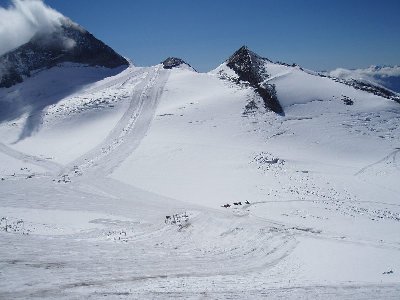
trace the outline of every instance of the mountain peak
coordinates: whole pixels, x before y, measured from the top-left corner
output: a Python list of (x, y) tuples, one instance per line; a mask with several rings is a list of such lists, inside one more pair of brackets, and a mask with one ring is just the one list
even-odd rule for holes
[(237, 50), (234, 53), (231, 57), (233, 56), (242, 55), (242, 56), (245, 55), (253, 55), (258, 56), (257, 54), (249, 49), (248, 46), (244, 45), (242, 46)]
[(240, 47), (235, 53), (235, 54), (238, 53), (248, 53), (252, 52), (248, 47), (247, 45), (244, 45)]
[(186, 66), (193, 70), (195, 69), (183, 60), (183, 59), (175, 57), (169, 57), (162, 62), (164, 70), (165, 69), (171, 69), (176, 68), (182, 66)]
[(226, 61), (226, 65), (236, 73), (239, 77), (239, 81), (247, 81), (264, 100), (265, 107), (270, 109), (276, 113), (283, 114), (283, 110), (277, 98), (274, 85), (264, 84), (264, 82), (269, 76), (265, 66), (266, 63), (271, 61), (258, 55), (250, 50), (247, 46), (242, 46)]
[(239, 62), (242, 64), (246, 63), (247, 64), (256, 64), (260, 62), (261, 61), (266, 61), (271, 62), (269, 59), (261, 57), (256, 53), (249, 49), (248, 46), (244, 45), (234, 52), (227, 61), (229, 63), (234, 63)]
[(99, 66), (109, 68), (114, 68), (122, 66), (128, 66), (129, 62), (104, 43), (96, 38), (82, 27), (67, 19), (62, 21), (61, 25), (50, 32), (40, 32), (34, 35), (29, 42), (1, 56), (0, 57), (0, 65), (3, 66), (0, 75), (0, 87), (10, 87), (18, 83), (22, 82), (24, 77), (29, 77), (32, 71), (53, 67), (61, 63), (67, 62), (78, 63), (91, 66)]
[(264, 68), (265, 62), (271, 62), (267, 59), (263, 58), (254, 52), (249, 49), (246, 45), (244, 45), (236, 51), (229, 58), (226, 62), (227, 66), (234, 70), (239, 76), (243, 77), (242, 81), (243, 80), (251, 82), (255, 82), (259, 83), (265, 80), (268, 76)]

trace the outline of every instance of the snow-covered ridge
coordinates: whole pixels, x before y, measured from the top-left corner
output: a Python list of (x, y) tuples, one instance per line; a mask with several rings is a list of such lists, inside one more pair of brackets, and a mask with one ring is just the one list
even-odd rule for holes
[[(225, 62), (217, 68), (209, 73), (216, 75), (222, 79), (227, 79), (238, 84), (247, 83), (255, 89), (253, 90), (263, 98), (265, 107), (273, 111), (281, 113), (284, 112), (284, 107), (297, 103), (303, 103), (308, 101), (321, 100), (329, 101), (332, 97), (340, 98), (344, 101), (352, 96), (348, 95), (357, 94), (353, 89), (358, 90), (400, 102), (400, 97), (395, 93), (377, 84), (368, 82), (351, 79), (343, 79), (331, 77), (325, 74), (304, 69), (295, 64), (288, 64), (280, 62), (275, 63), (254, 53), (245, 46), (243, 46), (237, 51)], [(351, 100), (346, 102), (350, 104)]]

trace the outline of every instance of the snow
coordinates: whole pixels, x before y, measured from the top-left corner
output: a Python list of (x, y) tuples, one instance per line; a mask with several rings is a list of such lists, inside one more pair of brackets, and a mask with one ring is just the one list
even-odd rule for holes
[(228, 65), (225, 62), (219, 66), (215, 69), (209, 72), (209, 74), (213, 75), (217, 75), (221, 76), (221, 75), (225, 76), (229, 78), (232, 78), (237, 79), (238, 77), (238, 76), (233, 70), (226, 66)]
[[(248, 192), (246, 183), (242, 183), (242, 176), (248, 177), (256, 173), (246, 165), (237, 166), (235, 162), (247, 161), (247, 154), (242, 148), (252, 147), (244, 143), (245, 136), (241, 129), (237, 133), (235, 129), (244, 125), (240, 117), (243, 107), (243, 92), (232, 90), (219, 80), (207, 75), (178, 70), (171, 73), (162, 98), (155, 114), (155, 119), (152, 125), (150, 134), (144, 139), (137, 150), (116, 171), (112, 177), (128, 183), (135, 182), (135, 186), (180, 200), (214, 206), (230, 201), (243, 199)], [(236, 177), (231, 173), (235, 171)]]
[[(43, 71), (18, 86), (0, 91), (0, 103), (19, 93), (29, 96), (20, 115), (13, 116), (3, 113), (0, 128), (0, 208), (0, 298), (35, 298), (60, 299), (83, 298), (203, 298), (368, 299), (373, 298), (396, 299), (400, 293), (399, 235), (400, 225), (399, 179), (400, 109), (397, 103), (303, 71), (297, 68), (267, 62), (268, 83), (275, 84), (278, 96), (285, 111), (285, 117), (266, 110), (261, 100), (249, 86), (234, 84), (230, 79), (236, 75), (224, 64), (210, 73), (197, 73), (184, 68), (164, 70), (161, 65), (145, 68), (130, 67), (121, 73), (110, 74), (99, 69), (65, 66)], [(37, 99), (44, 101), (41, 117), (34, 131), (20, 137), (28, 121), (30, 104)], [(60, 90), (61, 74), (75, 77), (66, 90)], [(60, 83), (44, 91), (43, 86), (50, 78)], [(354, 105), (345, 105), (343, 95), (352, 99)], [(245, 108), (251, 102), (257, 106), (254, 110)], [(229, 208), (220, 207), (229, 203)]]
[[(0, 128), (4, 142), (14, 149), (41, 157), (47, 157), (58, 163), (67, 163), (87, 152), (103, 140), (125, 112), (126, 100), (129, 96), (129, 89), (123, 86), (125, 81), (135, 81), (136, 75), (141, 79), (142, 71), (132, 67), (117, 75), (118, 80), (109, 76), (121, 71), (97, 67), (89, 67), (73, 64), (65, 64), (45, 72), (41, 72), (23, 84), (9, 89), (3, 89), (4, 100), (13, 103), (9, 110), (20, 111), (21, 115), (17, 117), (11, 125), (4, 122)], [(50, 86), (45, 90), (37, 91), (37, 86)], [(76, 115), (82, 115), (78, 119)], [(32, 133), (36, 133), (33, 138)]]
[(19, 176), (28, 176), (32, 173), (38, 172), (42, 172), (45, 170), (44, 169), (36, 165), (24, 162), (24, 161), (13, 157), (1, 152), (0, 155), (1, 164), (0, 169), (0, 176), (3, 178)]
[[(366, 92), (361, 93), (353, 88), (333, 81), (329, 78), (316, 76), (307, 72), (302, 71), (301, 69), (272, 63), (266, 63), (266, 69), (271, 78), (267, 78), (268, 83), (276, 84), (278, 98), (282, 106), (286, 107), (295, 104), (304, 104), (313, 101), (318, 101), (323, 100), (328, 101), (346, 95), (355, 101), (359, 101), (359, 106), (376, 107), (380, 107), (382, 100), (378, 100), (373, 95)], [(392, 104), (393, 101), (387, 100), (388, 105)]]

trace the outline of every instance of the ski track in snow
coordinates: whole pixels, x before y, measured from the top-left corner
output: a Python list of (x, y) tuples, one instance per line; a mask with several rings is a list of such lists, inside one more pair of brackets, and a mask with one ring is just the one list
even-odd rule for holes
[[(96, 298), (105, 297), (112, 299), (128, 298), (229, 298), (233, 299), (260, 298), (318, 299), (341, 298), (369, 299), (373, 296), (394, 300), (400, 293), (400, 284), (354, 283), (347, 281), (337, 284), (336, 278), (321, 285), (313, 278), (297, 278), (301, 273), (291, 257), (302, 239), (324, 243), (325, 241), (388, 250), (399, 251), (399, 244), (365, 239), (355, 236), (345, 239), (332, 231), (307, 226), (306, 224), (262, 216), (258, 208), (275, 203), (284, 204), (315, 203), (322, 204), (338, 202), (338, 198), (331, 200), (316, 196), (315, 200), (299, 199), (276, 201), (257, 201), (235, 209), (223, 210), (208, 208), (179, 201), (129, 185), (108, 177), (139, 145), (150, 127), (170, 72), (158, 67), (144, 69), (95, 87), (93, 91), (117, 86), (126, 88), (132, 86), (129, 106), (121, 118), (103, 141), (91, 150), (65, 166), (35, 156), (22, 153), (0, 143), (0, 152), (17, 159), (37, 165), (49, 171), (46, 176), (28, 181), (8, 181), (2, 184), (0, 217), (8, 217), (0, 222), (0, 227), (7, 229), (0, 232), (0, 298), (9, 299), (44, 298), (53, 299)], [(288, 121), (302, 122), (315, 117), (288, 117), (274, 128), (278, 133), (268, 132), (268, 138), (281, 136), (290, 131), (281, 124)], [(397, 168), (398, 149), (377, 162), (361, 169), (356, 175), (360, 175), (373, 166), (391, 159)], [(382, 202), (352, 200), (351, 209), (356, 210), (362, 204), (396, 205)], [(165, 223), (165, 217), (175, 215), (185, 220), (178, 224)], [(65, 175), (70, 182), (58, 184), (51, 180)], [(273, 80), (287, 76), (290, 72), (283, 72), (266, 80)], [(274, 176), (279, 179), (280, 171), (266, 169), (262, 172), (277, 172)], [(331, 210), (349, 209), (341, 204)], [(141, 83), (134, 85), (138, 76), (142, 76)], [(298, 211), (290, 218), (302, 216)], [(376, 213), (363, 209), (363, 214)], [(289, 182), (297, 180), (291, 176)]]
[[(167, 80), (167, 75), (165, 71), (161, 74), (161, 68), (160, 66), (155, 69), (150, 69), (146, 77), (132, 92), (130, 105), (122, 117), (103, 142), (92, 150), (65, 167), (68, 172), (61, 172), (72, 176), (75, 174), (87, 173), (91, 168), (90, 172), (94, 173), (94, 169), (97, 167), (101, 169), (96, 175), (106, 175), (111, 173), (113, 169), (131, 153), (140, 142), (147, 130), (154, 115), (154, 111), (166, 80)], [(125, 85), (130, 80), (128, 79), (121, 85)]]
[[(296, 244), (292, 234), (270, 230), (263, 224), (256, 224), (230, 217), (229, 213), (222, 214), (204, 213), (200, 207), (198, 215), (189, 221), (188, 227), (180, 229), (173, 225), (146, 225), (141, 233), (136, 230), (138, 222), (125, 222), (122, 229), (114, 222), (90, 220), (107, 228), (74, 235), (67, 238), (62, 238), (63, 234), (53, 241), (45, 239), (38, 233), (43, 231), (42, 226), (34, 221), (23, 221), (24, 230), (17, 228), (15, 232), (39, 237), (31, 241), (30, 248), (40, 250), (41, 246), (33, 244), (46, 240), (47, 255), (37, 253), (40, 262), (30, 263), (31, 258), (22, 259), (30, 252), (25, 252), (26, 244), (23, 236), (5, 234), (1, 248), (7, 253), (8, 246), (15, 245), (20, 251), (18, 260), (9, 260), (7, 255), (0, 255), (0, 263), (6, 272), (24, 272), (29, 278), (23, 276), (19, 278), (26, 284), (34, 278), (37, 280), (49, 270), (57, 270), (54, 278), (66, 284), (57, 287), (41, 289), (33, 292), (31, 288), (24, 291), (15, 286), (15, 292), (0, 293), (4, 297), (22, 298), (29, 297), (59, 297), (70, 292), (79, 287), (100, 287), (114, 282), (120, 284), (141, 280), (152, 279), (221, 276), (240, 274), (272, 267), (289, 254)], [(111, 179), (99, 179), (106, 176), (137, 147), (147, 130), (154, 115), (157, 104), (168, 76), (167, 72), (158, 67), (150, 70), (146, 77), (132, 92), (130, 105), (121, 119), (103, 142), (85, 155), (71, 163), (60, 174), (72, 177), (72, 182), (66, 185), (56, 185), (56, 193), (58, 198), (68, 198), (93, 197), (93, 191), (100, 196), (116, 194)], [(127, 259), (135, 268), (122, 277), (111, 280), (109, 278), (116, 270), (110, 271), (108, 266), (96, 271), (96, 276), (104, 279), (68, 283), (71, 269), (79, 270), (79, 277), (92, 272), (93, 264), (102, 265), (92, 259), (101, 254), (92, 249), (89, 257), (74, 257), (85, 253), (84, 247), (95, 243), (100, 243), (114, 253), (122, 264), (119, 268), (123, 268)], [(4, 145), (0, 145), (1, 151), (18, 159), (28, 160), (50, 170), (54, 174), (60, 170), (60, 165), (29, 155), (25, 155)], [(59, 251), (76, 254), (69, 256), (68, 262), (49, 262)], [(66, 231), (59, 225), (45, 225), (53, 230)], [(127, 244), (120, 249), (114, 249), (113, 243)], [(221, 228), (215, 231), (215, 221), (221, 222)], [(102, 183), (93, 185), (93, 175)], [(81, 190), (81, 185), (90, 190), (89, 195)], [(53, 194), (49, 191), (39, 190), (35, 193)], [(133, 248), (126, 252), (122, 249), (132, 244)], [(0, 286), (2, 290), (10, 290), (10, 285)], [(204, 240), (204, 232), (214, 232)], [(130, 77), (121, 84), (129, 84)], [(30, 276), (32, 267), (36, 276)], [(73, 175), (78, 175), (80, 180), (76, 181)], [(37, 180), (50, 181), (49, 177)], [(111, 182), (111, 189), (105, 188)], [(31, 203), (36, 208), (39, 203)], [(3, 205), (7, 206), (7, 201), (3, 201)], [(125, 229), (126, 225), (133, 229)], [(44, 276), (41, 282), (46, 281)], [(8, 220), (12, 224), (12, 218)]]
[(363, 173), (372, 167), (384, 162), (391, 160), (391, 161), (398, 170), (400, 170), (400, 166), (398, 165), (397, 156), (400, 152), (400, 148), (396, 148), (396, 150), (388, 154), (388, 155), (376, 162), (371, 164), (364, 167), (356, 173), (355, 174), (355, 175), (359, 175)]
[(51, 173), (55, 173), (61, 170), (62, 166), (54, 162), (35, 156), (20, 152), (7, 146), (2, 143), (0, 143), (0, 152), (1, 152), (9, 156), (25, 162), (28, 162), (41, 167), (50, 171)]

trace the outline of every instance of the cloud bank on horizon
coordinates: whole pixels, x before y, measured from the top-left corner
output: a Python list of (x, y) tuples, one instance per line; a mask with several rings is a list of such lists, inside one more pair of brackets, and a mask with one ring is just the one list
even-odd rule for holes
[(370, 68), (349, 70), (350, 69), (339, 68), (328, 72), (328, 75), (339, 78), (347, 79), (354, 79), (358, 80), (371, 82), (375, 84), (381, 85), (394, 91), (400, 94), (400, 66), (386, 66), (382, 67), (378, 66), (370, 66)]
[(61, 21), (66, 18), (60, 13), (46, 5), (42, 0), (12, 0), (10, 7), (0, 7), (0, 55), (1, 55), (22, 45), (30, 40), (37, 32), (52, 32), (56, 27), (61, 25)]
[(330, 75), (336, 77), (353, 76), (357, 76), (361, 78), (364, 76), (372, 76), (374, 75), (382, 77), (389, 77), (400, 76), (400, 66), (389, 66), (383, 67), (375, 66), (371, 66), (368, 68), (363, 69), (359, 69), (349, 70), (351, 69), (338, 68), (334, 70), (330, 71)]

